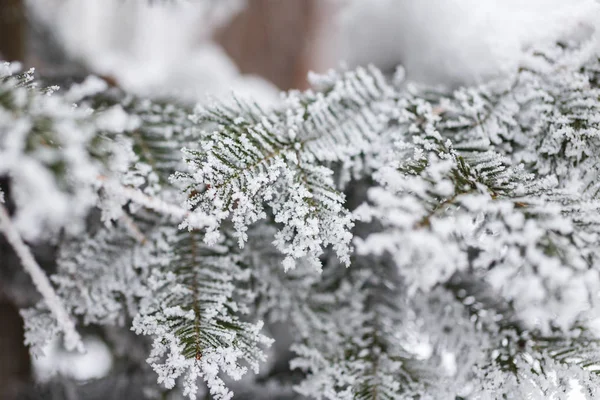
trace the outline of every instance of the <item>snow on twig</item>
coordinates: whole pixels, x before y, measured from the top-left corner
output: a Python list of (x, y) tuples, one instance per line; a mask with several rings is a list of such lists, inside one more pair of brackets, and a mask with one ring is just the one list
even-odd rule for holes
[(83, 345), (80, 335), (76, 330), (75, 325), (64, 305), (52, 286), (46, 274), (38, 264), (32, 254), (30, 249), (23, 241), (16, 228), (13, 224), (7, 210), (3, 204), (0, 204), (0, 230), (14, 250), (21, 261), (23, 268), (30, 276), (36, 288), (44, 299), (49, 309), (56, 319), (59, 327), (64, 334), (64, 339), (65, 347), (69, 350), (77, 349), (79, 351), (83, 351)]
[(112, 193), (116, 193), (123, 196), (132, 202), (169, 217), (176, 221), (183, 223), (185, 221), (187, 226), (191, 229), (200, 229), (206, 227), (211, 227), (217, 225), (215, 218), (204, 213), (200, 213), (196, 211), (191, 211), (177, 205), (169, 203), (157, 197), (150, 196), (135, 188), (124, 186), (103, 176), (99, 176), (98, 179), (102, 184), (105, 189)]

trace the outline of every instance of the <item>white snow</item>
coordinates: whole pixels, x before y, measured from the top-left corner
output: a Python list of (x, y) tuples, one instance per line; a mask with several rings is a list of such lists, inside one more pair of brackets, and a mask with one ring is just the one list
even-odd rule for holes
[(113, 77), (126, 90), (143, 96), (168, 96), (190, 101), (204, 100), (207, 94), (228, 97), (233, 90), (240, 96), (246, 96), (261, 103), (271, 103), (277, 99), (277, 91), (273, 85), (256, 76), (242, 76), (235, 65), (220, 47), (211, 42), (210, 37), (213, 30), (238, 11), (243, 2), (239, 0), (221, 0), (217, 2), (151, 2), (144, 0), (123, 1), (119, 0), (88, 1), (74, 0), (29, 0), (34, 12), (50, 25), (59, 42), (65, 46), (68, 53), (88, 66), (95, 73)]
[(515, 71), (524, 56), (524, 51), (532, 46), (542, 46), (558, 40), (592, 35), (599, 23), (600, 4), (593, 0), (355, 0), (347, 0), (347, 4), (340, 16), (338, 45), (340, 59), (347, 61), (350, 66), (372, 63), (385, 70), (393, 71), (397, 64), (404, 64), (409, 79), (434, 84), (476, 83), (494, 76)]
[(109, 373), (113, 362), (111, 353), (106, 344), (101, 340), (93, 336), (87, 336), (82, 340), (86, 349), (86, 353), (72, 352), (65, 351), (57, 340), (50, 342), (44, 350), (44, 355), (36, 358), (32, 358), (33, 369), (36, 380), (44, 382), (59, 374), (66, 377), (70, 377), (80, 381), (84, 381), (104, 377)]

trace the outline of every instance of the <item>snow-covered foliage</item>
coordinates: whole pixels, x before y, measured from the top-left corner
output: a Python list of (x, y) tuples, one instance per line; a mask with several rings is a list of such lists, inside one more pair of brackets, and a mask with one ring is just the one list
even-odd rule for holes
[[(344, 263), (349, 264), (352, 221), (348, 211), (343, 207), (344, 195), (336, 190), (332, 170), (323, 165), (341, 161), (346, 169), (352, 168), (354, 158), (376, 137), (378, 118), (370, 109), (370, 103), (377, 98), (386, 96), (381, 78), (377, 73), (372, 76), (360, 69), (336, 82), (329, 93), (292, 93), (284, 100), (283, 111), (277, 110), (266, 113), (256, 106), (239, 105), (239, 110), (232, 110), (225, 105), (204, 107), (194, 115), (195, 121), (215, 123), (218, 130), (206, 136), (198, 149), (186, 149), (185, 153), (191, 172), (174, 176), (190, 194), (190, 206), (197, 206), (220, 220), (231, 217), (241, 247), (247, 239), (246, 230), (250, 224), (267, 217), (264, 204), (269, 205), (275, 221), (283, 226), (275, 236), (275, 245), (286, 257), (284, 263), (286, 270), (293, 268), (296, 259), (306, 257), (317, 269), (321, 268), (320, 258), (326, 246), (331, 244), (338, 256)], [(206, 238), (211, 241), (214, 235), (210, 231)], [(345, 114), (348, 121), (340, 122)]]
[[(147, 361), (167, 390), (180, 385), (190, 399), (205, 391), (217, 399), (231, 399), (233, 388), (293, 388), (296, 396), (318, 399), (565, 398), (575, 381), (590, 400), (598, 396), (598, 297), (600, 286), (600, 59), (587, 47), (561, 45), (532, 55), (528, 64), (510, 78), (449, 92), (403, 82), (400, 72), (391, 80), (372, 67), (314, 77), (315, 90), (288, 93), (278, 106), (268, 110), (242, 100), (219, 102), (192, 110), (180, 105), (137, 99), (90, 80), (84, 86), (53, 94), (31, 85), (30, 76), (7, 71), (0, 86), (0, 173), (11, 183), (0, 209), (0, 227), (44, 296), (38, 307), (25, 311), (28, 343), (35, 348), (60, 331), (73, 344), (75, 319), (82, 325), (127, 326), (140, 336), (150, 336)], [(58, 269), (49, 283), (22, 240), (60, 231)], [(284, 323), (290, 335), (274, 335), (276, 340), (290, 340), (294, 357), (270, 351), (268, 334)], [(291, 359), (290, 370), (283, 373), (273, 365)], [(257, 376), (237, 383), (251, 369)]]
[(102, 140), (98, 129), (93, 123), (89, 112), (83, 109), (76, 109), (61, 97), (48, 95), (42, 90), (31, 89), (34, 74), (31, 70), (19, 75), (13, 75), (19, 66), (4, 64), (0, 84), (1, 113), (0, 118), (0, 174), (10, 176), (15, 182), (11, 189), (11, 196), (19, 205), (12, 222), (26, 239), (36, 239), (43, 235), (51, 236), (61, 228), (78, 229), (77, 224), (94, 203), (95, 191), (90, 184), (99, 173), (99, 164), (90, 153), (96, 142)]
[(261, 334), (262, 322), (250, 323), (241, 321), (237, 315), (249, 312), (247, 306), (235, 298), (245, 298), (239, 284), (249, 279), (250, 271), (242, 269), (240, 255), (230, 253), (231, 246), (226, 243), (220, 243), (209, 248), (203, 245), (198, 233), (174, 231), (163, 233), (167, 243), (158, 243), (163, 265), (155, 268), (147, 281), (151, 294), (142, 300), (139, 312), (133, 320), (133, 328), (137, 334), (154, 335), (153, 348), (148, 361), (158, 374), (158, 381), (168, 388), (174, 387), (177, 377), (184, 375), (185, 386), (184, 394), (194, 398), (197, 391), (196, 379), (201, 376), (206, 382), (214, 399), (229, 399), (232, 395), (218, 375), (222, 371), (235, 380), (239, 380), (247, 371), (247, 367), (238, 362), (243, 359), (257, 374), (260, 362), (266, 358), (259, 345), (268, 345), (271, 340)]

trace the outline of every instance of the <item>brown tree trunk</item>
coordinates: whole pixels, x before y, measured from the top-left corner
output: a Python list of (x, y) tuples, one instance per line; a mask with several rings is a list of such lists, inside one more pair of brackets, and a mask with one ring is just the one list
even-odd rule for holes
[(0, 298), (0, 399), (7, 400), (17, 400), (29, 381), (31, 373), (31, 369), (30, 360), (27, 348), (23, 344), (24, 337), (23, 326), (23, 322), (16, 306), (11, 302), (6, 299)]
[[(0, 285), (0, 399), (7, 400), (17, 400), (30, 380), (31, 372), (31, 365), (28, 351), (23, 342), (24, 340), (23, 321), (16, 306), (8, 297), (3, 294), (3, 285)], [(9, 61), (24, 61), (26, 54), (26, 16), (23, 0), (0, 0), (0, 60)], [(3, 243), (0, 244), (0, 276), (4, 276), (12, 259)]]
[(26, 31), (26, 25), (24, 4), (22, 0), (0, 0), (0, 59), (7, 61), (23, 61), (26, 53), (25, 41)]
[(216, 34), (216, 39), (238, 66), (242, 73), (259, 75), (269, 80), (283, 90), (295, 88), (307, 88), (307, 71), (319, 67), (319, 32), (327, 12), (323, 0), (248, 0), (246, 9), (234, 18)]

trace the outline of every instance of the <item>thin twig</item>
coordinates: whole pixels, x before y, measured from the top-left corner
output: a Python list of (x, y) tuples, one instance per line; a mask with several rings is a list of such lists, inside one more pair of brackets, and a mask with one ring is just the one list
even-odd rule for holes
[(19, 258), (24, 269), (30, 276), (36, 288), (44, 299), (47, 306), (56, 319), (58, 326), (62, 331), (64, 336), (65, 347), (69, 350), (77, 349), (83, 351), (83, 344), (80, 336), (76, 330), (75, 325), (64, 305), (52, 286), (46, 274), (38, 264), (32, 254), (30, 249), (23, 241), (17, 229), (12, 222), (8, 212), (4, 205), (0, 203), (0, 230), (4, 235), (7, 241), (12, 247)]
[(129, 215), (124, 213), (120, 218), (125, 224), (128, 230), (135, 238), (138, 243), (143, 244), (147, 243), (147, 238), (133, 219)]
[(99, 176), (98, 179), (103, 185), (105, 189), (113, 193), (121, 194), (132, 202), (159, 213), (163, 215), (169, 216), (178, 222), (182, 222), (187, 220), (189, 225), (195, 229), (199, 229), (216, 224), (216, 220), (208, 215), (201, 215), (197, 212), (193, 212), (177, 205), (166, 202), (159, 198), (150, 196), (137, 189), (120, 185), (119, 183), (114, 182), (103, 176)]

